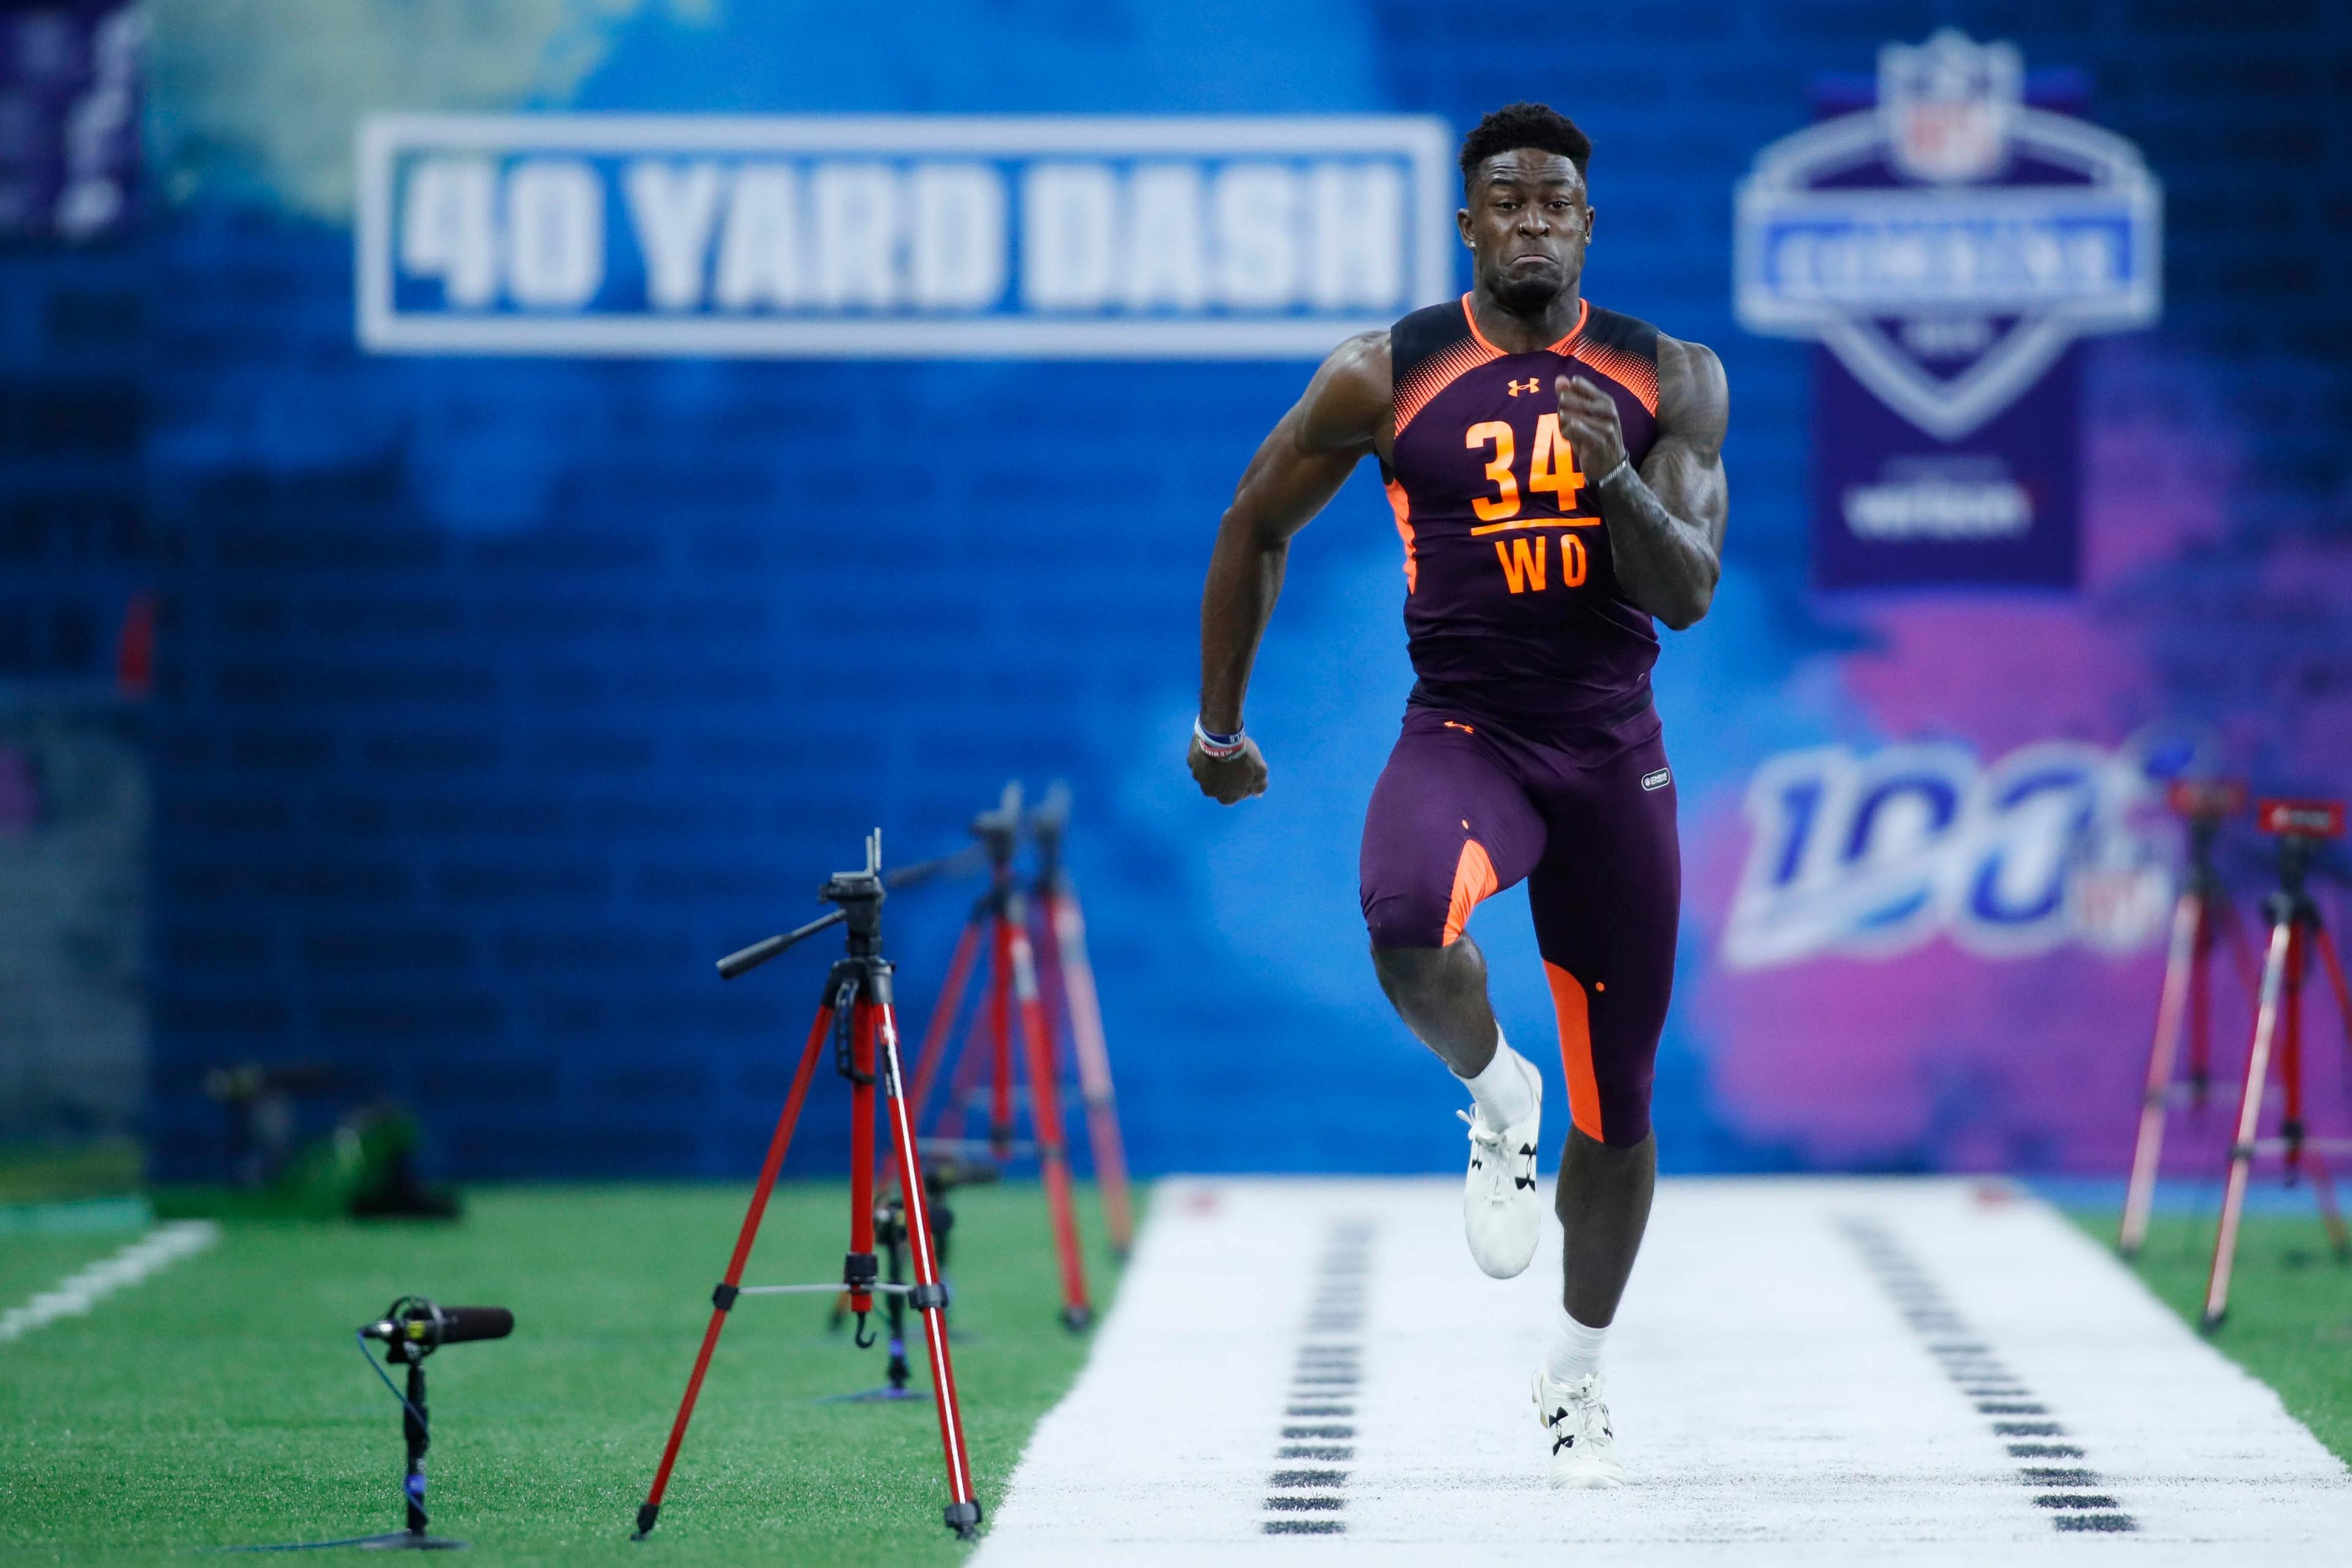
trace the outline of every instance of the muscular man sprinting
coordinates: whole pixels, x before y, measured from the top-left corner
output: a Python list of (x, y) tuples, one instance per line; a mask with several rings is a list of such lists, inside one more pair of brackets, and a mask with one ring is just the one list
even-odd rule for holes
[(1621, 1484), (1598, 1358), (1645, 1229), (1656, 1170), (1649, 1109), (1655, 1049), (1668, 1005), (1680, 900), (1675, 791), (1649, 688), (1659, 620), (1680, 631), (1705, 615), (1717, 584), (1727, 515), (1725, 374), (1711, 351), (1586, 301), (1580, 282), (1596, 217), (1586, 190), (1589, 138), (1549, 108), (1518, 103), (1489, 115), (1464, 141), (1461, 234), (1475, 258), (1473, 291), (1339, 345), (1255, 453), (1221, 523), (1203, 593), (1202, 704), (1188, 763), (1203, 792), (1228, 805), (1265, 790), (1268, 772), (1256, 743), (1241, 734), (1246, 679), (1283, 577), (1288, 540), (1329, 500), (1364, 454), (1377, 457), (1403, 545), (1409, 653), (1419, 679), (1367, 815), (1360, 856), (1361, 900), (1380, 984), (1407, 1026), (1464, 1081), (1474, 1102), (1465, 1218), (1473, 1257), (1495, 1278), (1523, 1272), (1537, 1245), (1540, 1078), (1503, 1039), (1487, 1000), (1484, 958), (1464, 928), (1479, 901), (1524, 879), (1556, 1012), (1571, 1120), (1556, 1192), (1565, 1252), (1563, 1310), (1534, 1389), (1558, 1486)]

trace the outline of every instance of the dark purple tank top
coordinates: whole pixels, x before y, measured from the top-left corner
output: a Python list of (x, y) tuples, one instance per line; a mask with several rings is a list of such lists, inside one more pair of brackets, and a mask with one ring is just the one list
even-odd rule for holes
[(1465, 298), (1411, 313), (1391, 330), (1394, 441), (1382, 474), (1405, 550), (1406, 625), (1417, 684), (1412, 700), (1553, 730), (1612, 721), (1645, 709), (1658, 641), (1651, 617), (1620, 595), (1591, 474), (1560, 437), (1554, 379), (1562, 373), (1589, 378), (1616, 401), (1629, 456), (1638, 468), (1654, 443), (1656, 426), (1656, 328), (1586, 302), (1577, 330), (1542, 351), (1506, 355), (1479, 334)]

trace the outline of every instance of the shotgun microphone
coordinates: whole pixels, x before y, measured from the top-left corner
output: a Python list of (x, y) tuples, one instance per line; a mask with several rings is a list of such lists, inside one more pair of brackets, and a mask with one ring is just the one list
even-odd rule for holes
[(500, 1339), (511, 1334), (514, 1317), (509, 1309), (491, 1306), (440, 1306), (423, 1297), (404, 1297), (394, 1301), (381, 1319), (359, 1329), (360, 1335), (422, 1353), (446, 1344)]

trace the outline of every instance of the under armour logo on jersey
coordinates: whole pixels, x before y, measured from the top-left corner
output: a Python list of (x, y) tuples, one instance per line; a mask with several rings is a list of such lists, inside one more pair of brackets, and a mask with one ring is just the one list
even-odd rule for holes
[(1523, 382), (1513, 380), (1507, 383), (1509, 395), (1516, 397), (1523, 392), (1532, 395), (1540, 390), (1540, 382), (1538, 378), (1531, 377)]

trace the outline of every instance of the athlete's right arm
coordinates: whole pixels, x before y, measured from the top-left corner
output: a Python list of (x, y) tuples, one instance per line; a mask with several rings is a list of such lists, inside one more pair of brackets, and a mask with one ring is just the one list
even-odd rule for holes
[[(1329, 501), (1362, 456), (1374, 451), (1391, 407), (1391, 358), (1387, 332), (1364, 333), (1341, 344), (1321, 365), (1301, 398), (1279, 421), (1253, 457), (1222, 520), (1203, 587), (1200, 724), (1214, 733), (1241, 730), (1243, 703), (1255, 653), (1281, 587), (1290, 539)], [(1190, 769), (1203, 793), (1228, 805), (1265, 791), (1266, 766), (1255, 742), (1244, 738), (1241, 753), (1221, 761), (1208, 756), (1195, 738), (1187, 755)]]

